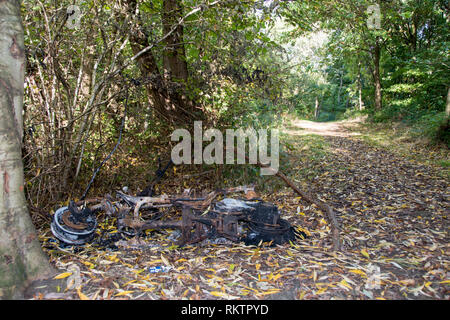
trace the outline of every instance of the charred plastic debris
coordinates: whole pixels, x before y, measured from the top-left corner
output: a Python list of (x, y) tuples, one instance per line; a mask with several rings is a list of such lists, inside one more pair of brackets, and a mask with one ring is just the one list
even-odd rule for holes
[[(207, 239), (225, 238), (234, 242), (243, 242), (247, 245), (257, 245), (263, 242), (274, 245), (292, 242), (306, 237), (305, 233), (296, 229), (287, 221), (280, 217), (280, 212), (274, 204), (262, 201), (255, 192), (253, 187), (236, 187), (212, 192), (202, 197), (194, 197), (188, 189), (180, 196), (134, 196), (118, 191), (115, 199), (109, 196), (102, 199), (93, 199), (76, 203), (71, 201), (67, 207), (62, 207), (55, 212), (51, 226), (51, 230), (54, 236), (65, 244), (78, 245), (96, 241), (97, 213), (103, 212), (108, 216), (116, 218), (118, 235), (112, 242), (128, 237), (140, 237), (145, 230), (175, 229), (179, 230), (177, 245), (181, 246), (201, 242)], [(177, 212), (181, 211), (181, 218), (171, 219), (164, 219), (166, 211), (164, 208), (171, 208)], [(243, 193), (244, 197), (232, 198), (226, 196), (238, 193)], [(151, 218), (144, 220), (140, 215), (144, 213)], [(220, 195), (223, 199), (217, 200)]]

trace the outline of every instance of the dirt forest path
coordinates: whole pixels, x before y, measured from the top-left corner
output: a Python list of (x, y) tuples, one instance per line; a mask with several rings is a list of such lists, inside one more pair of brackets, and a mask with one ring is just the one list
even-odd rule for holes
[[(322, 123), (303, 120), (294, 120), (286, 131), (295, 141), (307, 137), (321, 137), (322, 143), (327, 145), (325, 155), (313, 165), (315, 174), (308, 185), (312, 193), (335, 208), (342, 231), (343, 252), (355, 254), (355, 269), (349, 272), (361, 275), (366, 281), (370, 279), (382, 279), (377, 285), (381, 290), (382, 298), (449, 298), (449, 254), (448, 217), (450, 210), (448, 176), (446, 179), (440, 169), (407, 160), (403, 157), (383, 149), (371, 146), (362, 140), (358, 127), (362, 119)], [(371, 298), (373, 293), (353, 282), (352, 291), (356, 285), (363, 294)], [(293, 156), (299, 158), (303, 156), (294, 151)]]
[(356, 128), (358, 124), (362, 121), (362, 118), (358, 118), (353, 120), (338, 121), (334, 122), (317, 122), (297, 119), (292, 121), (290, 129), (286, 130), (286, 133), (296, 136), (308, 135), (312, 134), (321, 136), (342, 137), (357, 136), (361, 134), (357, 132), (352, 132), (348, 129)]
[[(121, 240), (108, 248), (99, 248), (93, 245), (77, 248), (58, 248), (49, 230), (44, 231), (41, 240), (55, 266), (63, 270), (73, 263), (81, 269), (82, 283), (81, 288), (39, 297), (73, 299), (322, 299), (450, 299), (449, 240), (448, 232), (449, 196), (448, 180), (438, 169), (410, 161), (385, 150), (370, 145), (361, 140), (356, 129), (359, 122), (318, 123), (296, 120), (286, 129), (288, 153), (282, 160), (282, 169), (298, 185), (334, 208), (341, 228), (342, 252), (331, 252), (330, 227), (321, 211), (307, 203), (287, 188), (262, 194), (263, 199), (275, 203), (282, 211), (283, 217), (292, 224), (308, 232), (310, 236), (304, 240), (281, 246), (246, 246), (241, 243), (205, 243), (178, 247), (173, 244), (173, 231), (150, 232), (138, 243), (134, 240)], [(112, 219), (99, 219), (99, 233), (102, 237), (118, 235)], [(150, 273), (149, 267), (168, 266), (168, 272)]]

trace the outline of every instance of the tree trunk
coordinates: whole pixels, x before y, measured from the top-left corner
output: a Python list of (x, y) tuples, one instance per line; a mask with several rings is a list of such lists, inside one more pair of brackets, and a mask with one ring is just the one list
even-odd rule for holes
[(21, 149), (23, 130), (22, 120), (25, 60), (23, 36), (23, 30), (20, 15), (20, 2), (13, 0), (2, 0), (0, 4), (0, 141), (0, 299), (22, 298), (22, 291), (31, 281), (49, 276), (52, 271), (47, 258), (41, 248), (27, 208), (24, 193), (24, 182)]
[(381, 83), (380, 68), (381, 48), (379, 43), (379, 39), (377, 38), (374, 49), (373, 53), (374, 63), (374, 68), (373, 73), (375, 89), (375, 109), (378, 110), (382, 110), (382, 88)]
[[(186, 84), (188, 77), (187, 63), (186, 60), (184, 44), (183, 27), (182, 25), (177, 25), (174, 32), (166, 39), (165, 43), (164, 56), (165, 74), (168, 74), (171, 81)], [(164, 0), (163, 17), (163, 34), (168, 34), (183, 16), (182, 15), (182, 8), (179, 0)]]
[(316, 97), (315, 102), (315, 120), (319, 120), (318, 119), (320, 115), (320, 105), (318, 97)]
[[(137, 60), (140, 71), (144, 78), (153, 78), (152, 82), (146, 84), (150, 103), (159, 118), (174, 125), (177, 124), (184, 124), (198, 118), (193, 111), (193, 104), (185, 95), (186, 82), (188, 77), (183, 40), (183, 30), (182, 26), (178, 26), (174, 31), (172, 29), (182, 17), (181, 7), (176, 0), (164, 1), (164, 10), (162, 15), (163, 21), (164, 36), (170, 33), (164, 43), (166, 47), (163, 56), (164, 63), (163, 69), (169, 69), (161, 73), (159, 69), (155, 58), (151, 50), (141, 55)], [(130, 42), (133, 54), (136, 54), (149, 45), (148, 36), (140, 23), (138, 4), (136, 0), (128, 0), (128, 11), (136, 23), (131, 33)], [(176, 90), (170, 87), (175, 84)]]
[(361, 66), (361, 62), (359, 62), (358, 67), (359, 68), (358, 73), (358, 93), (359, 97), (358, 101), (359, 105), (359, 111), (363, 111), (364, 107), (363, 101), (362, 98), (362, 83)]
[(340, 73), (340, 85), (338, 91), (338, 97), (337, 106), (339, 107), (341, 103), (341, 95), (343, 84), (343, 80), (344, 70), (341, 70)]
[[(192, 100), (188, 98), (186, 93), (188, 78), (188, 67), (186, 57), (184, 41), (184, 29), (183, 25), (178, 23), (183, 17), (183, 10), (181, 0), (164, 0), (163, 7), (162, 22), (163, 20), (163, 34), (170, 34), (170, 36), (166, 38), (163, 58), (164, 62), (164, 75), (168, 86), (175, 86), (173, 98), (178, 103), (181, 108), (189, 113), (193, 113), (194, 109), (194, 104)], [(175, 28), (173, 32), (171, 30)]]

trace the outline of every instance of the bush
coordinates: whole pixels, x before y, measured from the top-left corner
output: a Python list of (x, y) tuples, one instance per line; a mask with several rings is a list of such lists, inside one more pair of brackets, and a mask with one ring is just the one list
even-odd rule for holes
[(352, 109), (348, 109), (344, 112), (337, 115), (336, 120), (341, 120), (352, 119), (363, 116), (367, 114), (367, 111), (365, 110), (361, 111), (357, 109), (353, 108)]
[(427, 114), (423, 116), (415, 123), (414, 128), (415, 134), (427, 137), (434, 142), (441, 142), (445, 143), (450, 148), (450, 119), (447, 117), (445, 112), (441, 112), (439, 113), (433, 113)]

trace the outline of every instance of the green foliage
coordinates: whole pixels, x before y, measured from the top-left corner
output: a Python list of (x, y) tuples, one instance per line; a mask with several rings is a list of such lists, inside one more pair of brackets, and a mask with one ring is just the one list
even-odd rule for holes
[[(319, 85), (317, 79), (309, 77), (310, 81), (302, 81), (302, 95), (292, 98), (297, 112), (309, 119), (313, 118), (314, 99), (319, 95), (321, 102), (321, 112), (318, 121), (329, 121), (360, 113), (359, 98), (360, 91), (366, 112), (374, 122), (393, 121), (404, 121), (421, 128), (420, 133), (434, 139), (446, 140), (445, 126), (441, 124), (442, 112), (445, 108), (447, 92), (450, 86), (449, 49), (450, 28), (448, 22), (448, 5), (447, 1), (433, 0), (427, 1), (417, 0), (381, 2), (381, 30), (368, 29), (367, 22), (368, 18), (367, 9), (374, 2), (362, 0), (334, 1), (336, 0), (316, 1), (311, 0), (284, 4), (282, 8), (286, 20), (297, 28), (289, 34), (298, 36), (312, 30), (312, 21), (317, 21), (323, 30), (329, 30), (328, 40), (321, 51), (315, 51), (320, 60), (321, 70), (316, 67), (317, 73), (325, 76), (325, 82), (320, 83), (321, 91), (315, 90)], [(377, 42), (381, 48), (380, 70), (383, 99), (383, 110), (375, 110), (374, 91), (374, 46)]]
[(450, 149), (450, 126), (449, 119), (444, 112), (440, 112), (442, 113), (427, 114), (418, 119), (414, 124), (414, 135), (419, 136), (424, 136), (429, 138), (433, 141), (437, 141), (445, 143)]

